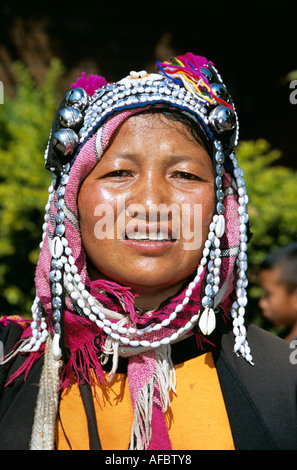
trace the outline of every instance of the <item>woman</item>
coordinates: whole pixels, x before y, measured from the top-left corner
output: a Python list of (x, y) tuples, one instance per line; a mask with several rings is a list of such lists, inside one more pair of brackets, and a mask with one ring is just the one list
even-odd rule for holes
[(159, 65), (159, 74), (133, 73), (117, 83), (108, 84), (100, 77), (80, 78), (67, 94), (57, 113), (45, 157), (46, 167), (54, 173), (46, 211), (42, 247), (36, 271), (36, 298), (33, 305), (33, 323), (25, 330), (19, 320), (7, 321), (2, 333), (6, 351), (1, 380), (4, 386), (0, 407), (1, 426), (0, 439), (2, 448), (65, 449), (291, 449), (296, 448), (296, 374), (289, 360), (289, 351), (283, 342), (253, 327), (245, 328), (247, 244), (249, 233), (245, 183), (234, 152), (238, 139), (238, 121), (231, 98), (213, 64), (204, 58), (190, 53)]

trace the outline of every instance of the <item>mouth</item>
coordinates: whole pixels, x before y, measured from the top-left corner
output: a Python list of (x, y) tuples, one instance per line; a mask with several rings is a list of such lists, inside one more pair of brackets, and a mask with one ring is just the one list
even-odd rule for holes
[(124, 238), (126, 240), (130, 240), (142, 242), (172, 242), (176, 240), (173, 235), (171, 228), (167, 227), (164, 227), (159, 224), (152, 224), (148, 225), (142, 224), (138, 224), (136, 225), (128, 226), (125, 231)]

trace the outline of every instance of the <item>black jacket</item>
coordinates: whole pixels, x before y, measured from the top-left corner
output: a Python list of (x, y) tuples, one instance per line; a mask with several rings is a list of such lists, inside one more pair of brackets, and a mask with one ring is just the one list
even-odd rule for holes
[[(232, 330), (223, 334), (220, 345), (212, 351), (218, 374), (227, 410), (236, 450), (297, 450), (297, 415), (296, 411), (297, 373), (297, 365), (291, 364), (290, 357), (292, 351), (286, 342), (254, 326), (249, 326), (248, 331), (248, 339), (255, 365), (251, 366), (241, 357), (237, 357), (233, 351), (234, 340)], [(7, 377), (17, 370), (24, 358), (19, 354), (8, 368), (5, 364), (0, 366), (0, 450), (28, 449), (33, 421), (39, 381), (43, 363), (42, 358), (34, 365), (25, 382), (23, 376), (19, 377), (9, 387), (4, 387)], [(12, 323), (2, 331), (2, 341), (5, 345), (5, 350), (9, 351), (18, 338), (21, 331), (20, 327)], [(91, 394), (82, 386), (81, 391), (89, 423), (89, 429), (92, 429), (92, 407), (87, 404)], [(172, 355), (175, 363), (181, 362), (180, 351), (191, 351), (191, 342), (189, 348), (176, 349), (176, 345), (172, 345)], [(90, 448), (100, 449), (100, 440), (95, 438)], [(190, 352), (188, 357), (193, 357)], [(96, 435), (97, 430), (93, 430)]]

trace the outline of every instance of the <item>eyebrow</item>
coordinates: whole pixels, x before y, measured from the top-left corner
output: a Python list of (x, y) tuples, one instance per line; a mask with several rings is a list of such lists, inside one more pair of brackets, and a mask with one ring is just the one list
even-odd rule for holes
[[(168, 155), (168, 159), (173, 162), (173, 164), (185, 161), (190, 161), (194, 163), (200, 163), (204, 164), (203, 160), (190, 155)], [(117, 158), (125, 160), (137, 160), (138, 155), (137, 153), (133, 154), (129, 154), (122, 153), (124, 154), (117, 154), (113, 157), (111, 158)], [(208, 155), (206, 151), (205, 152), (210, 160), (211, 161), (212, 161), (210, 156)]]

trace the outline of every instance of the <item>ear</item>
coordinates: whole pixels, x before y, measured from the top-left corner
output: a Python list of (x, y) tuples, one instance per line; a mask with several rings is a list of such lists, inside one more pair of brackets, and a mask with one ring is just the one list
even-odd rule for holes
[(291, 293), (292, 305), (294, 309), (295, 312), (297, 312), (297, 288), (295, 288), (295, 290)]

